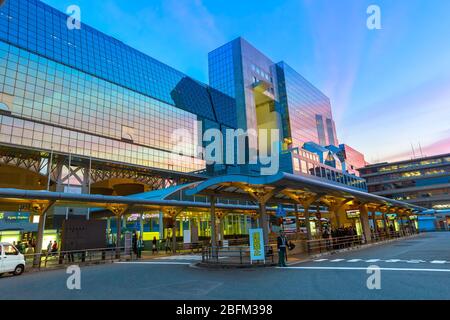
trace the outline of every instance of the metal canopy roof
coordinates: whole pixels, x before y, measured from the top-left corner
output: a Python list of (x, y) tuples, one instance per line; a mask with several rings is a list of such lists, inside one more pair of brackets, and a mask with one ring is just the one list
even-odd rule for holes
[(240, 175), (229, 175), (216, 177), (197, 184), (185, 193), (189, 195), (204, 194), (202, 195), (230, 196), (233, 194), (251, 199), (249, 192), (263, 193), (271, 190), (275, 192), (269, 203), (293, 203), (289, 193), (294, 193), (299, 196), (311, 195), (320, 195), (326, 198), (334, 198), (354, 200), (362, 203), (381, 206), (393, 207), (421, 212), (427, 209), (407, 203), (379, 196), (347, 187), (338, 185), (322, 180), (316, 178), (290, 174), (282, 172), (272, 176), (260, 176), (260, 177)]
[[(111, 196), (67, 193), (59, 192), (37, 191), (30, 190), (4, 189), (0, 189), (0, 208), (8, 208), (14, 206), (29, 205), (31, 210), (33, 204), (47, 204), (52, 202), (57, 206), (63, 206), (93, 208), (106, 208), (117, 205), (130, 205), (137, 209), (140, 208), (154, 209), (169, 208), (191, 208), (208, 209), (211, 204), (203, 202), (184, 201), (157, 199), (147, 199), (134, 196)], [(250, 206), (227, 204), (217, 204), (216, 207), (220, 209), (239, 210), (257, 210), (258, 206)]]
[[(171, 196), (180, 191), (188, 196), (201, 195), (212, 195), (222, 198), (239, 198), (256, 204), (253, 194), (272, 192), (273, 194), (267, 202), (268, 210), (275, 210), (270, 205), (299, 203), (292, 198), (312, 197), (319, 196), (318, 203), (337, 200), (352, 201), (359, 203), (380, 207), (400, 209), (417, 212), (425, 211), (425, 208), (371, 194), (331, 183), (314, 178), (286, 173), (280, 173), (273, 176), (263, 176), (259, 177), (240, 175), (229, 175), (216, 177), (203, 182), (196, 182), (144, 193), (128, 196), (111, 196), (40, 191), (10, 189), (0, 189), (0, 210), (15, 210), (19, 207), (28, 206), (28, 210), (32, 210), (34, 205), (48, 205), (107, 209), (116, 206), (131, 206), (137, 210), (153, 209), (158, 210), (180, 208), (202, 210), (209, 210), (211, 203), (205, 202), (170, 200)], [(230, 210), (257, 211), (259, 206), (254, 205), (230, 204), (216, 203), (217, 209)]]

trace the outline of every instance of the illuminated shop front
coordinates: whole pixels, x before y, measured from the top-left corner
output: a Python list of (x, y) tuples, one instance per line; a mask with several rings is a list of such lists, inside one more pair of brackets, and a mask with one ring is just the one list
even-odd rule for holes
[(400, 227), (398, 222), (397, 219), (397, 214), (388, 214), (386, 215), (388, 223), (388, 227), (393, 227), (396, 232), (400, 231)]
[[(151, 241), (155, 238), (158, 240), (171, 238), (174, 225), (174, 219), (156, 212), (148, 212), (141, 214), (132, 214), (127, 216), (125, 221), (122, 222), (122, 230), (132, 232), (136, 231), (139, 237), (142, 231), (143, 241)], [(176, 219), (176, 238), (183, 238), (186, 231), (191, 231), (195, 229), (200, 241), (211, 238), (211, 231), (210, 214), (206, 212), (186, 211), (179, 214)], [(247, 236), (252, 223), (249, 215), (234, 213), (230, 213), (223, 216), (221, 220), (218, 219), (217, 224), (221, 231), (219, 234), (223, 234), (224, 238), (239, 236)], [(109, 219), (107, 232), (109, 243), (113, 243), (117, 232), (115, 219)], [(162, 218), (163, 231), (160, 233), (161, 219)]]
[[(346, 211), (347, 219), (351, 221), (351, 226), (355, 228), (356, 231), (358, 236), (364, 235), (363, 234), (363, 230), (361, 222), (361, 215), (360, 210), (348, 210)], [(345, 226), (348, 227), (348, 225)]]

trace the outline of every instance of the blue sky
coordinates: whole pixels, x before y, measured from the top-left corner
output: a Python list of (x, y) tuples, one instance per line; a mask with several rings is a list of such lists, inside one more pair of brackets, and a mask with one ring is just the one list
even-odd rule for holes
[[(170, 65), (203, 82), (207, 82), (207, 52), (241, 35), (275, 61), (284, 60), (330, 97), (340, 141), (348, 144), (364, 153), (368, 162), (408, 159), (412, 156), (412, 144), (419, 155), (419, 143), (424, 155), (450, 152), (450, 18), (450, 1), (446, 0), (216, 0), (135, 0), (131, 1), (109, 0), (43, 0), (63, 12), (71, 4), (80, 5), (82, 21)], [(370, 30), (366, 27), (367, 7), (375, 3), (381, 8), (382, 30)]]

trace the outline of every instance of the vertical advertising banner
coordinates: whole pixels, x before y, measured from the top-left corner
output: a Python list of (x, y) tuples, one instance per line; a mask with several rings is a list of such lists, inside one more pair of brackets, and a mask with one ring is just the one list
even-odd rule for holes
[(264, 244), (263, 231), (260, 227), (259, 229), (250, 229), (249, 231), (250, 247), (250, 255), (251, 261), (265, 260)]
[(132, 234), (130, 232), (126, 232), (124, 235), (124, 245), (125, 255), (127, 255), (131, 253), (132, 247)]
[(184, 244), (188, 244), (192, 243), (191, 238), (191, 230), (184, 230), (183, 233), (183, 240)]

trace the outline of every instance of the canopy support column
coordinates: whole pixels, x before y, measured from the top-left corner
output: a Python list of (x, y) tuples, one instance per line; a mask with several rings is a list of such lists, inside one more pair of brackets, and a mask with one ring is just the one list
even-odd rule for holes
[(268, 217), (266, 211), (266, 203), (264, 202), (260, 202), (259, 204), (260, 214), (259, 216), (260, 228), (262, 228), (263, 232), (264, 245), (269, 245), (269, 238), (268, 221)]
[(360, 205), (360, 217), (363, 230), (363, 233), (365, 238), (365, 242), (367, 243), (371, 242), (372, 239), (370, 226), (369, 221), (368, 211), (367, 206), (363, 204), (364, 205)]
[(177, 218), (183, 210), (187, 209), (185, 208), (181, 208), (177, 210), (169, 210), (168, 213), (172, 218), (173, 219), (172, 234), (172, 253), (175, 254), (176, 254), (177, 244), (177, 235), (176, 237), (177, 229)]
[(45, 229), (45, 224), (48, 210), (52, 207), (55, 202), (53, 201), (54, 202), (50, 202), (47, 206), (43, 205), (32, 205), (33, 210), (39, 215), (38, 231), (37, 236), (36, 249), (34, 258), (33, 263), (33, 267), (38, 267), (40, 266), (40, 262), (42, 250), (44, 233)]
[(298, 207), (298, 204), (295, 204), (294, 208), (295, 208), (296, 225), (296, 230), (298, 234), (300, 231), (300, 219)]
[(311, 225), (310, 217), (309, 206), (304, 206), (304, 211), (305, 223), (307, 234), (307, 240), (312, 240), (312, 236)]
[(111, 211), (116, 217), (116, 227), (117, 231), (116, 244), (116, 259), (120, 259), (120, 253), (121, 237), (121, 233), (123, 217), (130, 209), (130, 206), (126, 205), (112, 205), (107, 207), (107, 209)]
[(211, 240), (211, 245), (212, 255), (214, 258), (215, 254), (217, 245), (216, 230), (216, 198), (215, 196), (211, 196), (209, 197), (210, 203), (210, 220)]

